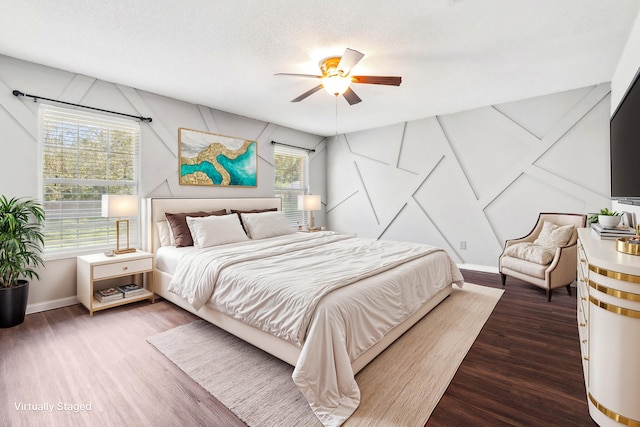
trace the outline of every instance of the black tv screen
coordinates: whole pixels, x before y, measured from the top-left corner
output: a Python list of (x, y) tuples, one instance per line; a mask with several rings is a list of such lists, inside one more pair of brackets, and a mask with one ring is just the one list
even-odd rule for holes
[(640, 205), (640, 95), (639, 70), (610, 121), (610, 146), (611, 180), (611, 197), (622, 202), (627, 202)]

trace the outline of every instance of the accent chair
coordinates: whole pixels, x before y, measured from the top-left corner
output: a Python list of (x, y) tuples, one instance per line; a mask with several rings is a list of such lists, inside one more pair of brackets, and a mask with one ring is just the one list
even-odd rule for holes
[(569, 213), (540, 213), (537, 221), (531, 232), (525, 236), (517, 239), (506, 240), (503, 252), (499, 258), (499, 268), (502, 285), (505, 286), (507, 275), (517, 278), (546, 290), (547, 300), (551, 302), (552, 290), (561, 287), (565, 287), (571, 296), (571, 285), (577, 278), (577, 228), (586, 226), (586, 215)]

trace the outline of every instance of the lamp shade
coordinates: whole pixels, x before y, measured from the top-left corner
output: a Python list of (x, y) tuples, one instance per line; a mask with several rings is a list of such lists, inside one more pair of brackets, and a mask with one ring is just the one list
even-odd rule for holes
[(138, 215), (138, 195), (102, 195), (102, 217), (132, 217)]
[(298, 195), (298, 210), (311, 211), (316, 211), (321, 209), (321, 199), (320, 195)]

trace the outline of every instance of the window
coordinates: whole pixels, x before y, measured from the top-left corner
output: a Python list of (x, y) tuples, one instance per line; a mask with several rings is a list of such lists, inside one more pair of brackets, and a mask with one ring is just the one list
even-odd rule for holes
[[(39, 112), (42, 182), (42, 202), (46, 215), (44, 231), (45, 235), (45, 254), (58, 254), (106, 248), (115, 244), (116, 235), (115, 220), (101, 217), (101, 194), (137, 194), (139, 174), (140, 128), (138, 122), (114, 117), (42, 105)], [(138, 218), (130, 218), (131, 247), (138, 243)]]
[(297, 197), (304, 194), (308, 184), (308, 155), (306, 150), (283, 146), (275, 145), (274, 151), (275, 163), (275, 181), (274, 186), (275, 196), (282, 198), (282, 208), (292, 226), (301, 226), (305, 227), (307, 221), (304, 211), (297, 210)]

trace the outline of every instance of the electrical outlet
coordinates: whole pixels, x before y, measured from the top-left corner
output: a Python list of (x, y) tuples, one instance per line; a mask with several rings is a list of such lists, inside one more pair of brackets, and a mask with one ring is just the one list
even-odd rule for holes
[(467, 248), (467, 242), (465, 241), (460, 241), (460, 249), (462, 250), (466, 250)]

